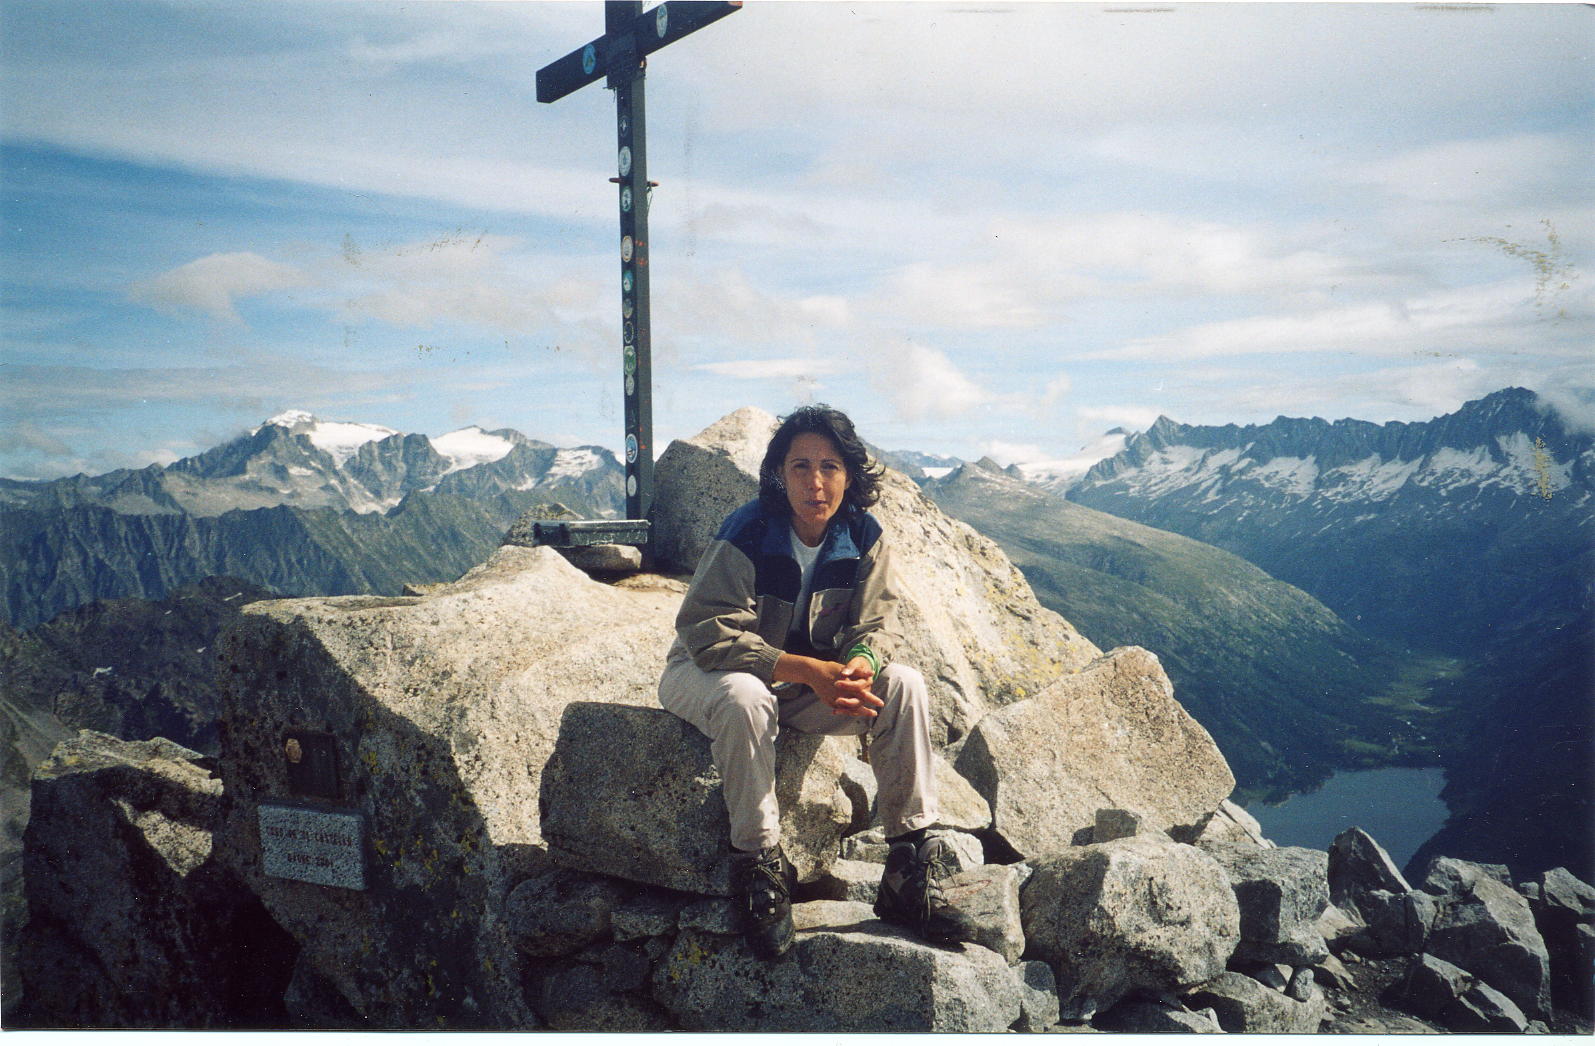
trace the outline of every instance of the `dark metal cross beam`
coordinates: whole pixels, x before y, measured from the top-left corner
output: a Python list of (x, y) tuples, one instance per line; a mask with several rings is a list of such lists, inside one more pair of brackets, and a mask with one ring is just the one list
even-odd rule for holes
[(640, 544), (638, 534), (645, 540), (653, 496), (653, 446), (651, 404), (651, 327), (649, 297), (648, 189), (645, 134), (644, 70), (647, 55), (739, 9), (742, 3), (669, 0), (643, 14), (641, 0), (606, 0), (604, 35), (537, 71), (537, 99), (551, 103), (605, 76), (616, 97), (618, 143), (617, 160), (619, 195), (627, 520), (610, 524), (616, 544)]

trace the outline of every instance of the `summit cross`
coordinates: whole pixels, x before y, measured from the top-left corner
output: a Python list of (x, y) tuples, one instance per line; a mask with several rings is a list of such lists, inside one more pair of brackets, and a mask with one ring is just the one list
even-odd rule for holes
[(644, 75), (647, 55), (741, 8), (740, 0), (705, 2), (670, 0), (642, 13), (642, 0), (606, 0), (605, 34), (537, 71), (536, 88), (538, 102), (551, 103), (603, 77), (615, 93), (618, 135), (617, 176), (620, 220), (621, 300), (627, 511), (626, 521), (566, 525), (558, 530), (564, 539), (549, 543), (590, 544), (602, 533), (604, 541), (620, 544), (646, 544), (653, 494), (654, 469), (651, 397), (651, 342), (649, 292), (649, 251), (647, 217), (650, 186), (646, 169)]

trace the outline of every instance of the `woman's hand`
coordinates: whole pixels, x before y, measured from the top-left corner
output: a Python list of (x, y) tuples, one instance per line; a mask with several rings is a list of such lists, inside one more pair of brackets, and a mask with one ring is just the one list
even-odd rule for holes
[(799, 682), (813, 690), (823, 703), (831, 707), (833, 714), (855, 717), (874, 717), (885, 703), (872, 693), (873, 674), (867, 659), (857, 656), (846, 665), (783, 652), (776, 665), (775, 680), (783, 682)]
[(859, 717), (872, 717), (877, 714), (875, 709), (883, 707), (884, 702), (873, 694), (871, 688), (874, 674), (869, 660), (863, 657), (855, 657), (844, 667), (834, 685), (840, 695), (831, 706), (835, 714)]

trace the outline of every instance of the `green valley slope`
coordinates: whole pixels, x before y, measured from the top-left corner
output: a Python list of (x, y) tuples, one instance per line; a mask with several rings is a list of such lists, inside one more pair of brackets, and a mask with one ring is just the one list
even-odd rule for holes
[(925, 486), (925, 492), (945, 511), (996, 541), (1027, 577), (1041, 602), (1064, 616), (1101, 647), (1140, 645), (1159, 655), (1183, 705), (1209, 730), (1231, 764), (1244, 798), (1278, 797), (1316, 785), (1336, 768), (1430, 762), (1422, 704), (1399, 707), (1387, 698), (1412, 672), (1393, 651), (1361, 635), (1312, 597), (1219, 548), (1072, 504), (984, 463), (969, 465)]

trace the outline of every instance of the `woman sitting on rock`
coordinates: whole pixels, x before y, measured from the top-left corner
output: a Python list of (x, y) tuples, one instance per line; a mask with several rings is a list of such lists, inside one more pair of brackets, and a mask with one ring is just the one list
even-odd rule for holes
[(875, 908), (877, 916), (928, 931), (930, 882), (950, 855), (946, 840), (925, 837), (938, 815), (932, 770), (926, 685), (918, 670), (894, 661), (896, 590), (888, 536), (871, 513), (882, 468), (871, 462), (847, 415), (824, 405), (802, 407), (784, 419), (768, 445), (760, 470), (760, 496), (729, 515), (701, 560), (676, 620), (677, 634), (660, 685), (660, 704), (709, 736), (730, 817), (731, 879), (747, 939), (756, 956), (775, 959), (789, 947), (794, 933), (789, 900), (794, 874), (781, 850), (779, 814), (775, 792), (775, 743), (779, 727), (824, 734), (869, 734), (880, 810), (890, 846)]

